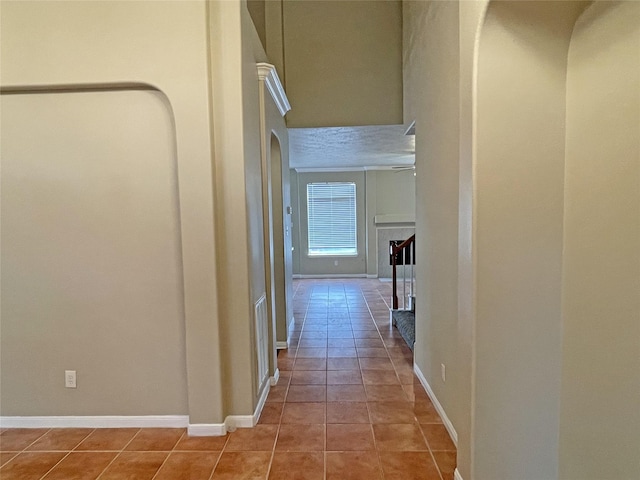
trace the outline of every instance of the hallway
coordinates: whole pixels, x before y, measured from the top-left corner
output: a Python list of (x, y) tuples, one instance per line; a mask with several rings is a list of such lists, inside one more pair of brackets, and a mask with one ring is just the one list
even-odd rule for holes
[(293, 345), (279, 354), (280, 381), (270, 392), (257, 427), (250, 429), (239, 429), (223, 437), (187, 437), (184, 429), (25, 429), (5, 430), (0, 437), (1, 462), (0, 477), (4, 480), (47, 479), (110, 480), (121, 479), (152, 480), (249, 479), (346, 480), (350, 479), (419, 480), (452, 480), (456, 452), (436, 411), (412, 371), (412, 354), (398, 334), (389, 325), (390, 284), (374, 280), (354, 279), (295, 280), (294, 313), (296, 321)]

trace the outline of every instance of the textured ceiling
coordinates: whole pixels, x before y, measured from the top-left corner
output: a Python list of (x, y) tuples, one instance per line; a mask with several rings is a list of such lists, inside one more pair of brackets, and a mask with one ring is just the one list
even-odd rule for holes
[(338, 127), (312, 128), (289, 128), (290, 158), (290, 167), (297, 169), (350, 169), (413, 165), (415, 160), (414, 149), (414, 136), (404, 135), (406, 127), (402, 125), (386, 125), (380, 126)]

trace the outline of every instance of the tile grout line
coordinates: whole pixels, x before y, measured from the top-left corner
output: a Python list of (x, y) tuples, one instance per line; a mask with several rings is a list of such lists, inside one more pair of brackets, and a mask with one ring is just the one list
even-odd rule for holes
[(114, 463), (125, 450), (128, 445), (135, 439), (142, 430), (142, 428), (139, 428), (137, 432), (133, 435), (129, 441), (125, 443), (125, 444), (117, 453), (111, 461), (107, 464), (103, 470), (96, 478), (96, 480), (100, 480), (100, 479), (111, 465)]

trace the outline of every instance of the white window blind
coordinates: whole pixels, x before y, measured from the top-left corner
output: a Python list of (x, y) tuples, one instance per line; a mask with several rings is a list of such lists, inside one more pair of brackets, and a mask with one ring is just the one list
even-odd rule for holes
[(313, 256), (324, 256), (357, 255), (356, 197), (356, 183), (334, 183), (307, 183), (308, 242), (308, 255)]

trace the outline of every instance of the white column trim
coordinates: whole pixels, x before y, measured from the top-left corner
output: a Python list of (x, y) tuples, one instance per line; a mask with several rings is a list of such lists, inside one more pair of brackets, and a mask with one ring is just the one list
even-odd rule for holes
[(278, 76), (275, 66), (265, 62), (257, 63), (258, 75), (259, 79), (264, 82), (282, 116), (284, 116), (291, 108), (290, 104), (283, 86)]

